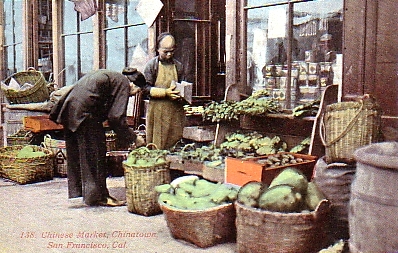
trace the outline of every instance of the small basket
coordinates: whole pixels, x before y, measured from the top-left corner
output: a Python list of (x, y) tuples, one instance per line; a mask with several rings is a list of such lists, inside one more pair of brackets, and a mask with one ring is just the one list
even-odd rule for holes
[(60, 177), (66, 177), (67, 175), (67, 159), (66, 144), (64, 140), (60, 140), (54, 139), (48, 134), (44, 135), (44, 140), (42, 144), (43, 147), (48, 149), (52, 151), (54, 155), (54, 169), (55, 175), (59, 176)]
[(110, 131), (108, 131), (105, 133), (106, 137), (106, 142), (107, 152), (116, 151), (118, 150), (116, 146), (116, 135), (114, 131), (112, 130)]
[(353, 163), (355, 160), (353, 156), (354, 151), (359, 148), (379, 141), (381, 120), (381, 108), (375, 103), (373, 99), (365, 95), (359, 102), (341, 102), (328, 105), (321, 121), (320, 132), (320, 137), (325, 148), (325, 161), (329, 164), (335, 162)]
[(199, 247), (204, 248), (210, 247), (221, 243), (234, 242), (236, 238), (236, 230), (235, 221), (236, 215), (235, 208), (233, 203), (226, 204), (204, 210), (184, 210), (175, 208), (162, 202), (159, 203), (159, 204), (165, 218), (171, 234), (176, 239), (181, 239), (194, 244)]
[(135, 131), (135, 133), (139, 136), (141, 136), (145, 141), (146, 139), (146, 125), (142, 124), (140, 125), (139, 125)]
[(315, 211), (307, 213), (287, 213), (273, 212), (245, 206), (235, 201), (236, 212), (237, 242), (237, 252), (264, 253), (295, 253), (304, 252), (306, 253), (317, 252), (331, 244), (328, 234), (329, 222), (329, 210), (330, 208), (328, 200), (322, 200), (319, 204)]
[(33, 68), (30, 68), (26, 71), (18, 72), (5, 79), (4, 83), (8, 85), (13, 77), (21, 86), (25, 83), (29, 83), (33, 84), (33, 87), (27, 89), (22, 91), (16, 91), (12, 89), (4, 89), (4, 87), (1, 88), (9, 103), (12, 104), (25, 104), (30, 103), (43, 102), (49, 99), (49, 95), (50, 95), (46, 80), (41, 72), (37, 71)]
[(122, 165), (124, 170), (126, 190), (127, 207), (129, 212), (146, 216), (152, 216), (161, 213), (161, 210), (157, 201), (158, 195), (154, 188), (158, 185), (170, 183), (170, 163), (166, 162), (155, 166), (147, 167), (141, 167), (129, 166), (124, 163)]
[(38, 182), (50, 180), (53, 178), (53, 153), (49, 150), (38, 146), (32, 145), (33, 149), (37, 151), (43, 151), (45, 154), (45, 156), (33, 158), (17, 158), (16, 155), (24, 146), (20, 145), (14, 145), (16, 146), (11, 146), (0, 148), (0, 165), (1, 169), (0, 173), (2, 177), (9, 179), (16, 182), (20, 184), (25, 184)]
[(31, 131), (27, 131), (23, 129), (21, 129), (12, 135), (8, 136), (7, 137), (7, 146), (20, 145), (26, 145), (30, 144), (34, 136), (32, 132)]

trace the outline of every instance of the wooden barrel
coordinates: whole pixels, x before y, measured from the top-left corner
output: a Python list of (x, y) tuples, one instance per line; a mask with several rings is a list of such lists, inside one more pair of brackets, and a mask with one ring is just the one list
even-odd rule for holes
[(354, 253), (359, 252), (398, 252), (398, 238), (396, 235), (398, 224), (398, 142), (383, 142), (369, 145), (356, 150), (354, 156), (357, 162), (357, 169), (356, 176), (352, 184), (349, 214), (349, 221), (350, 239), (349, 243), (350, 251)]
[(351, 188), (351, 184), (355, 174), (356, 168), (356, 164), (334, 163), (327, 164), (325, 157), (320, 157), (315, 165), (315, 171), (313, 180), (325, 196), (330, 202), (331, 209), (330, 214), (331, 223), (330, 230), (330, 237), (335, 241), (340, 239), (349, 240), (349, 233), (348, 214)]

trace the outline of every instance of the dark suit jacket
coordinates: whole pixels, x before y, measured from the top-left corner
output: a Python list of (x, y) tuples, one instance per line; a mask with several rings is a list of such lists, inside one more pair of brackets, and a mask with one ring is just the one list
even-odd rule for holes
[(100, 122), (107, 120), (111, 129), (113, 129), (118, 136), (122, 136), (128, 141), (133, 142), (136, 137), (133, 130), (128, 126), (126, 114), (128, 102), (130, 94), (130, 88), (129, 81), (122, 73), (102, 69), (88, 73), (75, 83), (71, 91), (58, 101), (58, 102), (53, 108), (50, 114), (50, 118), (57, 123), (62, 124), (64, 128), (74, 132), (78, 129), (81, 123), (88, 118)]

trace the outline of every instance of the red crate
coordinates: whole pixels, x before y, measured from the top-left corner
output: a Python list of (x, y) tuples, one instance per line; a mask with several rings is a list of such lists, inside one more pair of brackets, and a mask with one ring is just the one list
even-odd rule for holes
[(311, 180), (313, 173), (317, 157), (309, 155), (292, 153), (286, 152), (282, 152), (282, 154), (292, 154), (296, 158), (301, 158), (307, 161), (304, 162), (271, 168), (267, 168), (261, 164), (256, 162), (257, 160), (266, 158), (269, 156), (264, 156), (253, 158), (242, 159), (227, 157), (226, 160), (225, 183), (241, 186), (245, 184), (250, 181), (254, 181), (263, 182), (269, 185), (274, 178), (284, 169), (288, 167), (296, 168), (302, 172), (306, 176), (308, 180)]

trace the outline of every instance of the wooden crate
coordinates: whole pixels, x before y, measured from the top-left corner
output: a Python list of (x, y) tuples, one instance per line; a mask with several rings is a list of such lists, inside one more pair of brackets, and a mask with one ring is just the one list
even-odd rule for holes
[(192, 174), (202, 176), (203, 174), (203, 168), (204, 166), (202, 162), (189, 160), (183, 159), (182, 163), (183, 165), (184, 172), (188, 174)]
[(224, 183), (225, 173), (225, 168), (214, 168), (204, 165), (203, 168), (203, 178), (204, 178), (211, 181), (216, 182)]
[(215, 125), (209, 125), (207, 126), (194, 126), (184, 127), (183, 132), (183, 138), (184, 138), (200, 142), (213, 141), (215, 137), (216, 127)]
[(283, 152), (284, 153), (292, 154), (297, 158), (301, 158), (308, 161), (295, 164), (290, 164), (288, 165), (270, 168), (265, 168), (265, 166), (255, 161), (267, 158), (267, 156), (256, 157), (256, 158), (241, 159), (229, 157), (226, 158), (226, 162), (225, 183), (242, 186), (248, 182), (253, 181), (263, 182), (269, 185), (274, 178), (284, 169), (288, 167), (292, 167), (298, 169), (305, 174), (308, 180), (312, 179), (313, 172), (317, 157), (308, 155)]
[(33, 132), (36, 133), (43, 131), (57, 130), (61, 130), (63, 129), (62, 125), (56, 123), (50, 120), (48, 115), (43, 115), (39, 116), (33, 116), (25, 117), (24, 120), (24, 127), (25, 129)]

